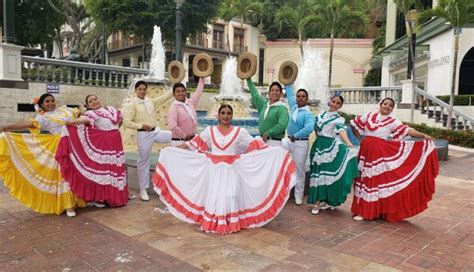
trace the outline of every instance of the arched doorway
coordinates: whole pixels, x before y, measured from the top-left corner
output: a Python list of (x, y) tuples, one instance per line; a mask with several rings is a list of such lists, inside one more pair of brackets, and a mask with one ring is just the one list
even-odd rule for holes
[(461, 95), (466, 95), (470, 94), (470, 95), (474, 94), (474, 76), (473, 78), (474, 72), (474, 47), (472, 47), (467, 53), (464, 57), (461, 64), (460, 69), (459, 86), (459, 90), (458, 94)]

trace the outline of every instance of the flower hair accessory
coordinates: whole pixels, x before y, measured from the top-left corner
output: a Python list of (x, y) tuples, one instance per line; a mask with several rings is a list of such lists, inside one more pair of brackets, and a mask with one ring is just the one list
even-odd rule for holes
[(329, 102), (328, 101), (327, 105), (330, 106), (331, 100), (336, 97), (341, 97), (341, 91), (335, 91), (333, 95), (331, 97), (330, 95)]
[(36, 112), (37, 112), (41, 113), (41, 109), (38, 104), (39, 100), (39, 97), (35, 97), (34, 99), (33, 97), (33, 104)]

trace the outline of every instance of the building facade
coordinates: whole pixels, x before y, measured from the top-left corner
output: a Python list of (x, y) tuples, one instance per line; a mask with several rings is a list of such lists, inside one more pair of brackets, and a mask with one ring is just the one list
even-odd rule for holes
[[(457, 94), (474, 94), (474, 41), (474, 29), (472, 25), (465, 27), (459, 41), (458, 60), (456, 70), (456, 80), (452, 82), (454, 51), (454, 41), (453, 28), (441, 18), (434, 18), (424, 23), (416, 38), (415, 76), (418, 86), (428, 92), (434, 95), (449, 95), (453, 84)], [(399, 14), (393, 0), (387, 0), (386, 48), (378, 52), (377, 57), (381, 60), (382, 66), (382, 86), (388, 86), (401, 85), (401, 81), (407, 79), (408, 47), (408, 39), (405, 33), (404, 18)], [(437, 7), (438, 1), (433, 0), (421, 1), (425, 8)]]

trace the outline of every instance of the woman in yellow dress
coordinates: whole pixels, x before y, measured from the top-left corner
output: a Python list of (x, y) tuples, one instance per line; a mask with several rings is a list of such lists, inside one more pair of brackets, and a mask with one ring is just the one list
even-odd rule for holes
[[(61, 214), (65, 209), (68, 216), (73, 218), (76, 214), (74, 210), (75, 206), (85, 206), (84, 202), (74, 196), (70, 189), (69, 184), (64, 181), (55, 158), (55, 154), (57, 149), (63, 127), (73, 122), (81, 112), (77, 109), (69, 108), (65, 106), (57, 108), (54, 96), (50, 94), (44, 94), (38, 99), (39, 113), (36, 118), (0, 127), (0, 175), (6, 187), (10, 190), (10, 194), (28, 207), (42, 214)], [(30, 129), (30, 133), (17, 133), (8, 131)], [(40, 131), (46, 131), (50, 134), (40, 134)]]

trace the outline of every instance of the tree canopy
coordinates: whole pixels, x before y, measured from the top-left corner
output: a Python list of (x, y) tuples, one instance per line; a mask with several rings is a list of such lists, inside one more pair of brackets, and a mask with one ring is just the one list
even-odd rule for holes
[[(55, 12), (49, 4), (45, 1), (25, 1), (15, 0), (15, 14), (14, 18), (15, 22), (15, 34), (17, 41), (16, 43), (23, 46), (28, 46), (32, 47), (38, 45), (44, 46), (53, 44), (54, 40), (57, 36), (57, 32), (66, 21), (66, 19), (62, 14)], [(1, 22), (3, 26), (3, 4), (1, 10)], [(56, 3), (62, 2), (59, 0), (50, 0)]]
[[(85, 5), (88, 12), (96, 21), (101, 22), (106, 26), (108, 32), (114, 32), (121, 31), (127, 33), (134, 34), (143, 37), (145, 41), (150, 41), (153, 34), (153, 25), (157, 25), (161, 27), (161, 31), (165, 40), (174, 40), (176, 3), (172, 0), (123, 0), (119, 1), (113, 0), (85, 0)], [(183, 13), (183, 35), (184, 37), (201, 32), (207, 31), (207, 22), (217, 16), (219, 0), (210, 0), (206, 1), (198, 0), (186, 0), (181, 9)]]

